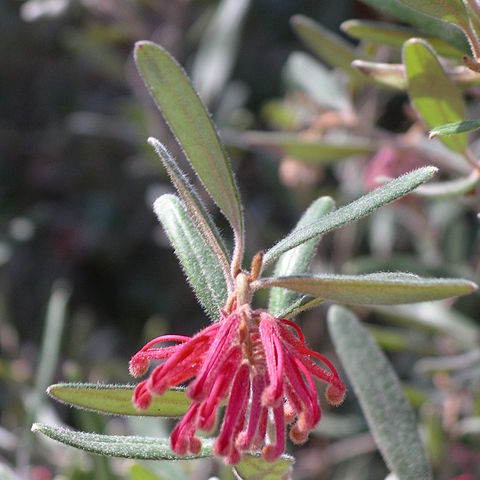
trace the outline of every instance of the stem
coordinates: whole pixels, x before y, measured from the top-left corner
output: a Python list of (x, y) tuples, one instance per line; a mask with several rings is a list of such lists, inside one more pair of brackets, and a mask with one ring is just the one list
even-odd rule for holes
[(236, 277), (236, 292), (237, 308), (245, 304), (249, 304), (251, 302), (252, 294), (252, 290), (250, 286), (248, 275), (242, 272), (240, 272)]
[(474, 157), (471, 151), (467, 148), (464, 153), (464, 156), (467, 161), (476, 171), (480, 171), (480, 166), (478, 162)]
[(232, 258), (231, 269), (231, 274), (232, 278), (237, 278), (237, 276), (241, 270), (242, 263), (244, 251), (244, 241), (242, 233), (235, 231), (234, 234), (234, 249)]

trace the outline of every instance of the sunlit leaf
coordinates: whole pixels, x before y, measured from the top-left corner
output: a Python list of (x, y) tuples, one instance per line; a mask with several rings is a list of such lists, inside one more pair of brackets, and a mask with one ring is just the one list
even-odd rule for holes
[(202, 448), (198, 455), (193, 455), (179, 456), (170, 449), (170, 439), (166, 438), (160, 438), (133, 436), (124, 436), (97, 434), (77, 431), (57, 426), (51, 426), (39, 423), (35, 423), (32, 427), (32, 432), (39, 432), (52, 439), (62, 443), (95, 454), (116, 457), (149, 460), (177, 460), (198, 458), (202, 458), (212, 456), (213, 439), (202, 439)]
[(352, 221), (357, 220), (371, 213), (377, 209), (405, 195), (423, 183), (429, 180), (438, 170), (434, 167), (424, 167), (406, 174), (376, 189), (357, 200), (331, 213), (326, 215), (314, 223), (293, 232), (280, 241), (266, 252), (263, 258), (263, 266), (265, 267), (269, 265), (283, 253), (311, 239), (340, 227)]
[(141, 410), (136, 409), (132, 401), (132, 397), (135, 387), (131, 385), (114, 385), (71, 383), (62, 383), (49, 386), (47, 393), (56, 400), (78, 408), (84, 409), (106, 414), (121, 415), (144, 416), (177, 417), (184, 415), (191, 403), (182, 389), (170, 389), (160, 396), (154, 395), (151, 404), (147, 409)]
[(331, 337), (338, 355), (353, 387), (379, 449), (391, 471), (395, 473), (399, 479), (431, 479), (431, 471), (418, 432), (414, 413), (403, 394), (401, 385), (396, 374), (383, 353), (366, 330), (350, 311), (338, 306), (332, 306), (328, 313), (328, 325)]
[(480, 129), (480, 120), (465, 120), (463, 121), (459, 121), (437, 126), (431, 129), (429, 134), (429, 138), (434, 138), (438, 136), (445, 136), (456, 135), (462, 133), (466, 133), (474, 131)]
[(294, 458), (285, 454), (278, 459), (272, 462), (267, 462), (259, 455), (251, 455), (245, 456), (241, 462), (234, 466), (234, 470), (239, 479), (244, 480), (282, 480), (290, 477), (294, 462)]
[(325, 165), (354, 155), (369, 154), (376, 151), (376, 145), (365, 141), (352, 139), (337, 141), (322, 139), (313, 139), (305, 138), (298, 134), (293, 133), (263, 132), (252, 131), (241, 134), (238, 138), (238, 145), (251, 148), (256, 148), (273, 152), (280, 156), (291, 156), (298, 160), (315, 165)]
[(160, 477), (139, 463), (135, 463), (130, 467), (129, 472), (131, 480), (159, 480), (165, 477)]
[(155, 201), (154, 209), (168, 236), (187, 278), (199, 300), (211, 318), (218, 319), (220, 315), (220, 309), (224, 307), (227, 297), (227, 287), (221, 266), (217, 258), (190, 219), (180, 201), (176, 196), (168, 194), (160, 197)]
[(309, 275), (263, 278), (253, 285), (257, 285), (261, 288), (274, 287), (287, 288), (296, 292), (324, 299), (350, 304), (359, 304), (380, 305), (403, 304), (442, 299), (455, 296), (464, 295), (476, 290), (477, 286), (472, 282), (461, 279), (430, 279), (419, 277), (413, 274), (405, 273), (392, 273), (382, 272), (355, 276), (351, 275)]
[(294, 30), (298, 36), (312, 52), (328, 65), (340, 68), (346, 71), (355, 77), (359, 75), (350, 65), (353, 60), (358, 57), (351, 45), (340, 37), (311, 19), (302, 15), (296, 15), (291, 18), (291, 23)]
[(462, 0), (400, 0), (401, 2), (414, 10), (446, 22), (459, 26), (462, 30), (467, 31), (470, 29), (467, 11)]
[[(312, 258), (315, 253), (319, 237), (317, 237), (297, 247), (286, 252), (278, 259), (274, 272), (274, 276), (284, 276), (304, 273), (308, 271)], [(272, 288), (270, 292), (268, 309), (272, 314), (276, 316), (282, 312), (287, 310), (299, 299), (299, 295), (291, 291), (280, 288)], [(332, 211), (334, 207), (334, 201), (329, 197), (321, 197), (312, 203), (300, 219), (295, 228), (301, 228), (312, 223), (326, 214)]]
[(387, 45), (399, 49), (401, 49), (405, 41), (413, 37), (425, 38), (439, 55), (457, 58), (462, 58), (463, 52), (446, 42), (434, 37), (424, 37), (416, 30), (393, 24), (373, 21), (352, 19), (346, 21), (341, 24), (341, 29), (354, 38), (367, 41), (379, 45)]
[[(454, 24), (448, 23), (409, 7), (400, 0), (362, 0), (362, 2), (386, 14), (403, 22), (416, 27), (427, 35), (440, 38), (465, 53), (470, 53), (468, 42), (464, 34), (460, 28)], [(414, 8), (417, 4), (417, 1), (413, 0), (415, 3)], [(437, 2), (430, 2), (436, 4)]]
[(210, 194), (231, 224), (237, 237), (241, 237), (243, 233), (243, 219), (239, 193), (223, 146), (209, 115), (183, 70), (173, 57), (161, 47), (151, 42), (143, 41), (136, 44), (134, 55), (137, 67), (149, 91), (165, 118), (196, 172)]
[[(403, 61), (408, 82), (408, 92), (411, 100), (416, 110), (428, 128), (433, 128), (440, 125), (457, 121), (464, 120), (465, 114), (464, 105), (461, 93), (445, 73), (436, 56), (427, 43), (419, 39), (412, 39), (405, 43), (403, 51)], [(461, 153), (465, 151), (467, 143), (467, 134), (460, 134), (453, 137), (441, 137), (440, 140), (451, 150)]]

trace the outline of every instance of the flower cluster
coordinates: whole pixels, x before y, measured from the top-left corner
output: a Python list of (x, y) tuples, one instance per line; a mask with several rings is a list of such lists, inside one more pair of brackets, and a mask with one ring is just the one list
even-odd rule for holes
[[(252, 310), (248, 303), (238, 307), (234, 301), (229, 309), (222, 311), (221, 319), (193, 336), (166, 335), (152, 340), (133, 356), (130, 363), (130, 373), (137, 378), (147, 372), (151, 360), (162, 360), (147, 379), (138, 384), (132, 400), (138, 409), (147, 409), (154, 395), (161, 395), (170, 388), (190, 381), (185, 393), (193, 402), (171, 435), (172, 450), (180, 455), (200, 453), (201, 441), (195, 435), (197, 430), (209, 432), (215, 428), (218, 409), (226, 401), (226, 408), (220, 432), (214, 443), (214, 453), (223, 457), (228, 464), (236, 464), (241, 460), (242, 452), (262, 450), (262, 457), (271, 462), (284, 453), (286, 424), (291, 424), (290, 439), (297, 444), (305, 442), (309, 433), (322, 418), (313, 377), (327, 382), (326, 397), (330, 404), (338, 405), (343, 401), (345, 387), (332, 364), (322, 355), (308, 348), (300, 328), (292, 321), (276, 318), (264, 310)], [(266, 441), (268, 422), (273, 423), (275, 438)], [(316, 359), (328, 366), (327, 371), (311, 359)], [(176, 342), (174, 346), (156, 347), (167, 342)]]

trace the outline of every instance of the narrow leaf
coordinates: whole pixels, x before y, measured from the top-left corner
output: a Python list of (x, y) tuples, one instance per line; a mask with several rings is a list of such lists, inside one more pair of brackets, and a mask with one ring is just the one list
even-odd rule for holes
[[(309, 241), (299, 246), (284, 253), (277, 262), (274, 273), (277, 277), (304, 273), (308, 271), (312, 259), (315, 253), (319, 237), (315, 237)], [(334, 207), (334, 201), (329, 197), (321, 197), (312, 203), (300, 219), (294, 230), (301, 228), (312, 223), (326, 214), (332, 211)], [(291, 291), (281, 288), (272, 288), (270, 292), (268, 310), (275, 316), (288, 309), (299, 299), (299, 295)]]
[(291, 24), (295, 32), (298, 36), (312, 52), (328, 65), (343, 69), (354, 77), (358, 77), (358, 73), (350, 66), (351, 62), (358, 56), (351, 45), (340, 37), (309, 18), (302, 15), (296, 15), (291, 18)]
[(459, 121), (437, 126), (437, 127), (431, 129), (429, 135), (430, 139), (434, 138), (438, 136), (445, 136), (456, 135), (462, 133), (468, 133), (480, 129), (480, 120), (476, 119), (477, 120), (471, 120)]
[(398, 378), (383, 353), (376, 344), (366, 329), (362, 326), (351, 312), (339, 306), (332, 306), (328, 313), (328, 325), (330, 334), (338, 355), (353, 387), (375, 440), (389, 468), (401, 479), (431, 479), (431, 471), (418, 432), (414, 413), (405, 398)]
[(433, 183), (428, 185), (421, 186), (415, 191), (415, 195), (432, 198), (447, 198), (469, 194), (473, 192), (480, 182), (480, 173), (478, 170), (474, 170), (469, 176), (449, 181)]
[(47, 390), (48, 395), (60, 402), (79, 408), (105, 414), (119, 415), (140, 416), (179, 417), (185, 414), (191, 403), (185, 394), (183, 389), (171, 389), (160, 396), (154, 395), (150, 407), (144, 410), (137, 410), (131, 401), (135, 386), (127, 385), (86, 384), (76, 383), (61, 383), (50, 386)]
[(303, 91), (322, 107), (332, 109), (339, 111), (346, 111), (350, 106), (350, 101), (345, 87), (332, 72), (325, 67), (312, 57), (301, 52), (294, 52), (288, 58), (283, 71), (283, 75), (285, 82), (290, 88), (299, 89)]
[(462, 58), (463, 52), (446, 42), (437, 38), (431, 37), (424, 37), (416, 30), (400, 26), (390, 23), (386, 23), (373, 21), (352, 19), (346, 21), (341, 24), (341, 29), (353, 38), (366, 41), (380, 45), (387, 45), (394, 48), (401, 49), (405, 41), (413, 37), (417, 37), (424, 38), (434, 49), (439, 55), (457, 58)]
[(148, 141), (156, 151), (178, 193), (191, 220), (197, 227), (204, 239), (216, 256), (221, 267), (228, 285), (232, 288), (232, 282), (229, 265), (230, 263), (224, 243), (218, 230), (200, 198), (184, 173), (179, 167), (175, 160), (161, 143), (154, 138), (150, 137)]
[(337, 141), (322, 139), (307, 139), (297, 134), (270, 132), (263, 132), (251, 131), (239, 135), (237, 144), (241, 146), (269, 151), (281, 156), (291, 156), (298, 160), (315, 165), (326, 165), (341, 159), (356, 155), (369, 154), (375, 152), (377, 146), (366, 141), (350, 139), (341, 141)]
[[(379, 85), (389, 88), (393, 88), (402, 91), (406, 91), (408, 85), (404, 66), (401, 64), (394, 64), (371, 62), (360, 60), (355, 60), (352, 64), (353, 67), (358, 69), (361, 73), (370, 77)], [(457, 66), (452, 68), (446, 68), (445, 72), (451, 81), (459, 88), (467, 88), (480, 83), (480, 75), (463, 66)]]
[(271, 278), (264, 278), (251, 285), (262, 288), (273, 287), (283, 287), (304, 294), (320, 298), (349, 304), (380, 305), (402, 304), (436, 300), (467, 294), (477, 289), (476, 283), (461, 279), (430, 279), (419, 277), (413, 274), (405, 273), (387, 273), (383, 272), (356, 276), (350, 275), (308, 275)]
[(235, 62), (238, 51), (239, 41), (243, 23), (250, 4), (250, 0), (222, 0), (218, 5), (201, 39), (193, 65), (192, 72), (192, 80), (200, 95), (208, 106), (222, 90), (228, 80)]
[(170, 439), (166, 438), (160, 438), (133, 436), (121, 436), (97, 434), (77, 431), (57, 426), (51, 426), (39, 423), (35, 423), (32, 427), (32, 432), (39, 432), (52, 439), (67, 445), (95, 454), (115, 457), (148, 460), (181, 460), (197, 458), (202, 458), (212, 456), (213, 439), (202, 439), (202, 448), (198, 455), (177, 456), (170, 448)]
[(295, 460), (291, 456), (284, 454), (278, 459), (272, 462), (267, 462), (259, 455), (251, 455), (245, 456), (241, 462), (233, 467), (235, 472), (239, 479), (244, 480), (280, 480), (290, 478)]
[(465, 31), (469, 31), (470, 29), (468, 14), (462, 0), (401, 0), (401, 2), (414, 10), (443, 21), (456, 25)]
[(407, 194), (418, 186), (431, 178), (438, 170), (434, 167), (424, 167), (406, 174), (370, 192), (359, 199), (331, 213), (326, 215), (317, 221), (294, 232), (288, 235), (266, 252), (263, 258), (263, 262), (264, 268), (270, 264), (283, 253), (311, 239), (340, 227), (352, 221), (357, 220), (371, 213), (377, 209)]
[(188, 216), (182, 204), (176, 196), (167, 194), (160, 197), (155, 201), (154, 209), (168, 236), (173, 246), (186, 275), (199, 301), (213, 320), (220, 317), (220, 309), (224, 307), (227, 297), (227, 287), (222, 269), (217, 258)]
[(299, 298), (295, 303), (291, 304), (285, 309), (278, 313), (277, 317), (282, 318), (293, 318), (302, 312), (306, 311), (315, 307), (321, 304), (324, 300), (320, 298), (313, 298), (307, 295)]
[[(465, 53), (470, 53), (470, 48), (464, 34), (460, 28), (453, 24), (445, 22), (429, 15), (427, 15), (409, 7), (400, 0), (362, 0), (362, 2), (405, 23), (409, 24), (416, 27), (428, 35), (440, 38)], [(415, 0), (414, 8), (417, 3)]]
[[(427, 43), (419, 39), (412, 39), (405, 43), (403, 51), (403, 61), (408, 82), (408, 93), (413, 104), (419, 115), (429, 129), (440, 125), (457, 121), (464, 120), (465, 114), (463, 99), (460, 92), (447, 76), (437, 58)], [(454, 137), (441, 137), (440, 140), (450, 149), (459, 153), (464, 153), (467, 145), (467, 134), (460, 134)]]
[(149, 91), (166, 120), (196, 172), (210, 194), (231, 224), (237, 238), (243, 237), (243, 219), (239, 193), (233, 176), (225, 150), (208, 113), (183, 70), (173, 57), (161, 47), (151, 42), (143, 41), (136, 44), (134, 55), (137, 67)]

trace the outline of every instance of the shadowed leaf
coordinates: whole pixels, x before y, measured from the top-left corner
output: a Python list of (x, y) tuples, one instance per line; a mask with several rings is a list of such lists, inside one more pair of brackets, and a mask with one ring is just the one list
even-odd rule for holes
[(350, 380), (376, 442), (389, 468), (401, 479), (422, 479), (427, 480), (431, 478), (431, 472), (417, 429), (415, 415), (403, 394), (401, 385), (394, 371), (383, 354), (370, 335), (351, 312), (339, 306), (332, 306), (328, 313), (328, 323), (329, 331), (337, 353)]

